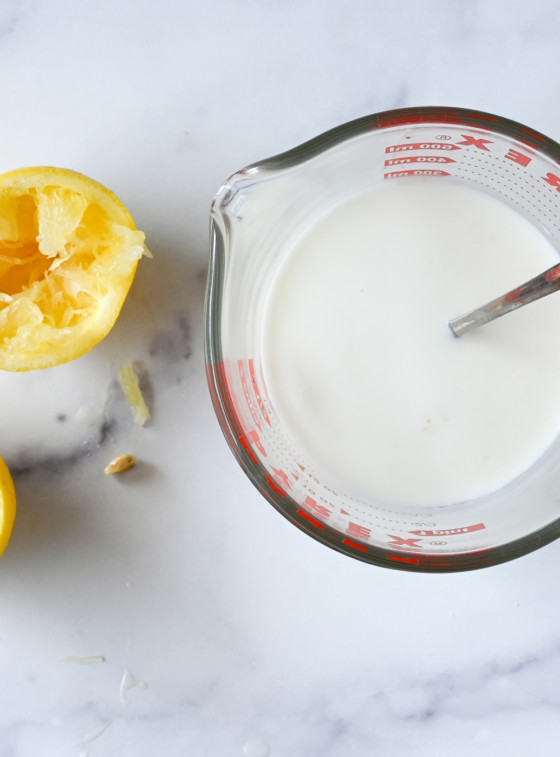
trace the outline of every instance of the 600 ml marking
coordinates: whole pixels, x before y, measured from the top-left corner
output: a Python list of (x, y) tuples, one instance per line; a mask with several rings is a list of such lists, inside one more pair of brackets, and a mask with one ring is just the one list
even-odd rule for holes
[(461, 149), (458, 145), (452, 144), (433, 143), (409, 143), (394, 145), (386, 147), (385, 152), (388, 153), (392, 153), (402, 151), (429, 150), (438, 150), (442, 151), (457, 150)]

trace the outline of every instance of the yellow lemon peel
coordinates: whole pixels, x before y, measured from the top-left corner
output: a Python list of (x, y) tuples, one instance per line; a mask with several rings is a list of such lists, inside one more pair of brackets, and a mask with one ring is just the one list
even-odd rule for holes
[(139, 259), (147, 253), (144, 232), (137, 230), (128, 210), (111, 191), (88, 177), (70, 170), (50, 167), (21, 168), (0, 176), (0, 369), (15, 371), (47, 368), (79, 357), (103, 339), (114, 325), (132, 283)]
[(11, 534), (16, 512), (16, 498), (14, 484), (10, 473), (4, 461), (0, 457), (0, 556), (3, 553), (9, 541)]

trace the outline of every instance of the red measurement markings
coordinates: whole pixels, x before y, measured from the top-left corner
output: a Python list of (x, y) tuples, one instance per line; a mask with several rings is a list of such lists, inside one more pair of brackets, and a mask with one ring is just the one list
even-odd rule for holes
[(238, 360), (238, 369), (244, 395), (248, 407), (252, 417), (258, 429), (261, 430), (261, 424), (259, 416), (256, 411), (254, 403), (250, 395), (243, 362), (242, 360)]
[(311, 496), (307, 496), (303, 504), (306, 508), (323, 520), (327, 520), (332, 514), (332, 510), (331, 510), (325, 506), (318, 503)]
[(249, 442), (258, 449), (261, 454), (265, 457), (268, 456), (265, 449), (256, 430), (247, 431), (247, 436), (240, 436), (239, 440), (248, 453), (255, 464), (258, 464), (258, 460), (254, 454)]
[(521, 131), (543, 142), (545, 138), (540, 134), (526, 128), (522, 127), (521, 126)]
[(483, 523), (451, 529), (425, 530), (418, 530), (410, 531), (409, 533), (419, 536), (442, 536), (459, 535), (473, 532), (485, 529), (485, 524)]
[(558, 191), (560, 192), (560, 177), (550, 172), (545, 175), (547, 176), (542, 177), (546, 182), (552, 186)]
[(387, 559), (392, 561), (407, 564), (417, 565), (421, 565), (422, 563), (421, 559), (412, 557), (404, 557), (399, 555), (387, 554)]
[(368, 540), (371, 534), (371, 529), (349, 521), (346, 532), (351, 537), (364, 540)]
[(354, 539), (368, 540), (371, 534), (371, 529), (352, 522), (349, 522), (345, 532), (353, 539), (347, 538), (343, 539), (344, 544), (362, 552), (367, 552), (368, 548), (365, 544), (354, 541)]
[(287, 496), (283, 489), (276, 485), (272, 478), (267, 475), (266, 474), (266, 478), (267, 482), (274, 492), (275, 492), (281, 495), (281, 496), (285, 497)]
[[(472, 147), (485, 152), (490, 152), (489, 145), (494, 145), (496, 141), (471, 134), (461, 134), (462, 140), (455, 143), (445, 142), (432, 142), (428, 141), (397, 144), (388, 146), (384, 149), (386, 153), (408, 152), (421, 150), (438, 151), (454, 150)], [(533, 159), (531, 155), (535, 149), (534, 145), (519, 139), (518, 143), (523, 150), (529, 153), (529, 155), (510, 147), (506, 153), (502, 153), (502, 157), (525, 168), (529, 166)], [(414, 170), (386, 173), (383, 178), (397, 178), (403, 176), (425, 175), (429, 176), (438, 175), (450, 175), (444, 171), (425, 171), (424, 173)], [(385, 126), (401, 125), (405, 123), (418, 123), (422, 118), (401, 116), (394, 119), (380, 120), (378, 125)], [(552, 172), (548, 172), (543, 176), (539, 176), (539, 180), (544, 181), (560, 193), (560, 176)], [(522, 127), (521, 131), (540, 141), (545, 139), (542, 135)], [(492, 121), (500, 120), (490, 116), (471, 114), (471, 117)], [(461, 123), (461, 119), (452, 115), (442, 120), (450, 123)], [(385, 161), (385, 167), (403, 164), (390, 161)], [(439, 135), (437, 139), (451, 139), (450, 135)], [(415, 157), (407, 162), (425, 162)], [(483, 129), (475, 129), (473, 130), (488, 133)]]
[(420, 143), (408, 143), (393, 145), (386, 147), (385, 152), (390, 153), (405, 151), (430, 150), (446, 151), (457, 150), (461, 149), (458, 145), (438, 142), (422, 142)]
[(272, 472), (273, 470), (275, 480), (280, 484), (284, 486), (289, 489), (293, 488), (292, 487), (288, 475), (281, 469), (277, 469), (272, 466)]
[(241, 436), (239, 440), (244, 448), (248, 453), (255, 464), (258, 464), (258, 461), (253, 452), (245, 437)]
[(270, 425), (270, 420), (264, 405), (256, 378), (254, 363), (253, 359), (249, 359), (248, 362), (250, 375), (253, 389), (258, 406), (265, 421)]
[(258, 432), (255, 430), (250, 430), (247, 435), (249, 440), (259, 451), (262, 455), (266, 457), (267, 455), (266, 451), (260, 439)]
[(422, 539), (418, 539), (408, 538), (406, 539), (399, 536), (388, 534), (386, 535), (393, 541), (387, 542), (391, 546), (408, 547), (410, 548), (419, 549), (423, 548), (418, 543)]
[(514, 149), (510, 149), (504, 157), (524, 167), (528, 166), (532, 159), (532, 158)]
[(296, 511), (299, 516), (307, 521), (312, 524), (315, 528), (320, 529), (324, 529), (324, 525), (319, 521), (315, 519), (315, 518), (305, 511), (301, 509)]
[(489, 151), (489, 148), (485, 145), (493, 144), (493, 141), (481, 138), (477, 138), (470, 135), (466, 135), (462, 134), (463, 140), (464, 141), (456, 143), (456, 145), (473, 146), (477, 148), (485, 151)]
[(391, 166), (415, 163), (430, 163), (447, 164), (456, 162), (454, 159), (446, 156), (429, 156), (422, 155), (418, 156), (409, 156), (389, 159), (385, 161), (384, 166)]
[(500, 120), (497, 118), (486, 114), (472, 113), (468, 113), (467, 115), (472, 118), (476, 118), (494, 122), (498, 122)]
[(349, 539), (344, 539), (343, 538), (342, 543), (350, 547), (359, 551), (366, 552), (368, 551), (368, 547), (364, 544), (360, 544)]
[(450, 176), (449, 172), (441, 170), (431, 169), (409, 169), (411, 170), (400, 171), (385, 173), (384, 176), (385, 179), (390, 179), (407, 176)]

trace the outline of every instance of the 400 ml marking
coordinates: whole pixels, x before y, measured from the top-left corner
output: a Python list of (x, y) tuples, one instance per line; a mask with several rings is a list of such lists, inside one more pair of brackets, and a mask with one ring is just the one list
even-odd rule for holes
[(432, 156), (421, 155), (417, 156), (409, 156), (389, 159), (385, 161), (384, 165), (388, 167), (391, 166), (415, 163), (428, 163), (447, 164), (456, 162), (454, 159), (446, 156)]

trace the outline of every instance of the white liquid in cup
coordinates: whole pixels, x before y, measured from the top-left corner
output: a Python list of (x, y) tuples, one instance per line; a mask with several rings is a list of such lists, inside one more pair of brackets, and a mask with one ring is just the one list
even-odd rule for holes
[(273, 404), (286, 429), (308, 457), (347, 487), (389, 503), (433, 505), (448, 504), (494, 492), (529, 468), (553, 442), (560, 429), (560, 294), (549, 296), (456, 339), (447, 326), (449, 320), (489, 301), (557, 263), (558, 254), (546, 237), (521, 214), (485, 193), (443, 180), (401, 180), (354, 198), (325, 215), (305, 233), (287, 257), (273, 283), (267, 302), (262, 338), (264, 378)]

